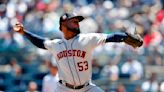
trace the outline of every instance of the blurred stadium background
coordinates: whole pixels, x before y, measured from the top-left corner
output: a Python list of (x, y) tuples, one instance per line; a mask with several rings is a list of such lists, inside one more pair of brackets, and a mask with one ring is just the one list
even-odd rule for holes
[(26, 29), (36, 34), (45, 37), (54, 38), (58, 38), (62, 35), (58, 29), (59, 27), (58, 21), (61, 14), (65, 11), (73, 11), (77, 13), (86, 17), (86, 18), (80, 25), (82, 33), (94, 32), (103, 33), (109, 33), (114, 32), (121, 31), (124, 26), (136, 25), (137, 31), (144, 39), (144, 44), (141, 48), (135, 49), (125, 44), (121, 43), (109, 43), (103, 46), (96, 48), (93, 55), (93, 82), (102, 88), (106, 92), (164, 92), (164, 0), (0, 0), (0, 90), (7, 92), (26, 92), (29, 88), (29, 83), (33, 82), (34, 86), (33, 86), (36, 90), (41, 91), (42, 87), (42, 79), (49, 71), (47, 67), (47, 62), (51, 61), (55, 61), (50, 54), (46, 51), (37, 48), (31, 44), (28, 40), (17, 33), (12, 32), (12, 27), (17, 20), (23, 23)]

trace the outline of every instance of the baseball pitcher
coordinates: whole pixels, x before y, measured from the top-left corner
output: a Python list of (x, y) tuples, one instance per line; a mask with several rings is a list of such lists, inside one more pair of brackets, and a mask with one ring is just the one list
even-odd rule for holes
[(60, 18), (60, 28), (58, 28), (62, 31), (63, 35), (62, 39), (52, 39), (54, 40), (45, 39), (41, 37), (35, 35), (25, 30), (22, 24), (21, 23), (17, 23), (13, 28), (14, 31), (18, 32), (26, 37), (36, 46), (40, 48), (45, 49), (51, 52), (56, 60), (58, 69), (59, 81), (57, 84), (57, 88), (56, 88), (55, 92), (102, 92), (104, 91), (92, 83), (91, 79), (92, 71), (92, 62), (91, 64), (92, 57), (92, 53), (95, 47), (100, 46), (98, 45), (104, 44), (108, 42), (124, 42), (130, 45), (135, 48), (138, 47), (142, 46), (143, 42), (140, 36), (133, 34), (121, 32), (117, 33), (110, 34), (96, 33), (92, 33), (84, 34), (80, 33), (79, 24), (84, 18), (83, 16), (77, 16), (73, 14), (68, 13), (64, 13)]

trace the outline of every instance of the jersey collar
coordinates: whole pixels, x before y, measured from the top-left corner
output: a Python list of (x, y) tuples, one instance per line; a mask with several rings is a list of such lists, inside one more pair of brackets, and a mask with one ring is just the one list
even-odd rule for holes
[(75, 39), (80, 35), (78, 33), (77, 35), (70, 39), (68, 39), (68, 40), (64, 38), (64, 36), (61, 38), (65, 41), (71, 41)]

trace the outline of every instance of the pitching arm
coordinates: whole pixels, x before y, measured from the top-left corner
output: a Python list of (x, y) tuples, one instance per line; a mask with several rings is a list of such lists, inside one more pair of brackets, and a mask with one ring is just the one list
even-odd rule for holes
[(44, 41), (47, 40), (41, 37), (31, 33), (25, 30), (24, 29), (24, 34), (23, 35), (29, 39), (33, 44), (39, 48), (44, 49), (46, 49), (44, 45)]
[(43, 49), (46, 49), (44, 45), (44, 41), (47, 40), (43, 38), (33, 34), (29, 32), (24, 29), (23, 24), (22, 24), (19, 22), (17, 22), (13, 27), (13, 31), (20, 33), (20, 34), (25, 36), (36, 46)]

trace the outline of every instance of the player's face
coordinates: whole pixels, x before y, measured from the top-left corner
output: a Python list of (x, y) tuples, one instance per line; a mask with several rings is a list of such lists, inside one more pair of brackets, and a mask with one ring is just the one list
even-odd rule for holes
[(70, 39), (76, 35), (78, 33), (72, 32), (74, 31), (69, 31), (72, 30), (78, 31), (74, 29), (76, 28), (68, 28), (68, 25), (67, 25), (63, 23), (61, 25), (61, 30), (63, 34), (65, 39)]
[(75, 18), (68, 20), (67, 22), (70, 27), (74, 28), (78, 28), (79, 26), (79, 20)]
[(61, 28), (62, 32), (66, 31), (70, 31), (75, 33), (79, 33), (80, 32), (79, 29), (79, 20), (75, 18), (74, 18), (67, 20), (63, 22), (62, 23)]
[(65, 24), (63, 22), (61, 26), (60, 24), (61, 27), (61, 31), (63, 31), (67, 30), (67, 28)]
[(68, 27), (72, 29), (80, 28), (79, 27), (79, 20), (75, 18), (71, 19), (70, 19), (62, 23), (61, 28), (62, 26), (62, 30), (65, 30), (67, 26)]

